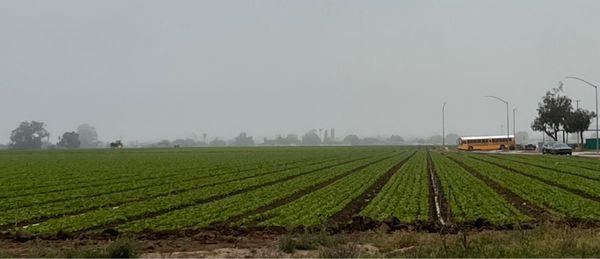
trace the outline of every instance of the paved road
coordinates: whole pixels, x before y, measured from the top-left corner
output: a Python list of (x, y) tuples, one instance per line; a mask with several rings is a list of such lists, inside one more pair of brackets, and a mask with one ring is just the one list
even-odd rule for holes
[[(493, 154), (503, 154), (508, 155), (512, 154), (529, 155), (542, 155), (541, 153), (534, 151), (503, 151), (498, 150), (494, 151), (471, 151), (472, 153)], [(593, 152), (587, 151), (585, 152), (573, 152), (573, 156), (585, 157), (594, 158), (599, 158), (600, 160), (600, 154)]]

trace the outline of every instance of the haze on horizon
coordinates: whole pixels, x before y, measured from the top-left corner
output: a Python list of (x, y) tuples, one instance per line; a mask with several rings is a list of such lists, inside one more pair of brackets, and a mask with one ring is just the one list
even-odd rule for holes
[[(302, 134), (311, 129), (335, 128), (338, 136), (354, 133), (364, 136), (397, 134), (405, 137), (441, 134), (441, 105), (447, 101), (446, 133), (471, 134), (504, 134), (505, 105), (483, 96), (494, 95), (507, 99), (517, 111), (517, 131), (530, 131), (538, 100), (564, 76), (575, 75), (600, 84), (600, 36), (598, 32), (600, 1), (518, 1), (341, 1), (141, 1), (30, 1), (4, 0), (0, 3), (0, 143), (8, 142), (9, 134), (22, 120), (44, 121), (55, 139), (62, 132), (75, 130), (80, 123), (89, 123), (97, 128), (101, 140), (108, 141), (121, 137), (126, 140), (148, 140), (189, 137), (192, 133), (231, 137), (243, 131), (253, 136), (272, 136), (290, 133)], [(593, 89), (578, 82), (565, 81), (565, 95), (582, 100), (581, 107), (592, 110), (594, 106)]]

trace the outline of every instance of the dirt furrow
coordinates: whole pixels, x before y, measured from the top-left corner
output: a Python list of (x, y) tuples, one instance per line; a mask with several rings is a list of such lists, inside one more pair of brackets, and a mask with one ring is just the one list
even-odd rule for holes
[[(41, 223), (48, 220), (68, 216), (78, 215), (90, 212), (98, 209), (116, 207), (133, 202), (143, 202), (143, 201), (161, 197), (180, 194), (186, 192), (194, 191), (199, 189), (242, 180), (243, 180), (261, 176), (259, 175), (256, 175), (247, 177), (234, 179), (206, 185), (196, 186), (192, 188), (181, 189), (181, 190), (167, 192), (151, 196), (147, 196), (141, 199), (130, 200), (121, 202), (117, 202), (106, 205), (91, 207), (73, 212), (38, 218), (33, 220), (27, 220), (19, 222), (16, 226), (19, 227)], [(301, 174), (302, 175), (312, 172), (323, 170), (353, 162), (369, 158), (370, 157), (362, 157), (354, 160), (346, 161), (332, 165), (316, 169), (309, 172), (305, 172)], [(8, 224), (4, 225), (0, 225), (0, 230), (6, 230), (15, 226), (15, 224)], [(272, 171), (260, 175), (263, 175), (280, 172), (282, 170), (278, 170), (275, 172)], [(223, 196), (235, 195), (236, 194), (231, 193)], [(294, 178), (300, 175), (294, 175), (289, 177)], [(277, 180), (282, 181), (288, 178)], [(204, 203), (204, 201), (200, 201), (199, 203)], [(246, 189), (253, 188), (254, 187), (250, 187)], [(194, 204), (189, 206), (196, 205)]]
[(236, 195), (245, 193), (287, 181), (312, 173), (332, 168), (354, 162), (370, 158), (368, 157), (362, 157), (364, 158), (355, 159), (336, 164), (323, 167), (298, 174), (289, 176), (284, 178), (248, 187), (224, 194), (201, 199), (196, 200), (192, 202), (178, 206), (159, 210), (154, 212), (142, 214), (134, 217), (130, 217), (125, 220), (121, 220), (109, 223), (102, 226), (89, 228), (86, 230), (109, 228), (113, 228), (119, 225), (138, 220), (155, 217), (174, 211), (220, 200)]
[(564, 190), (593, 201), (600, 202), (600, 198), (589, 194), (577, 189), (571, 188), (565, 185), (557, 183), (551, 181), (538, 176), (528, 174), (513, 168), (494, 162), (474, 157), (472, 158), (501, 168), (539, 181), (551, 186), (553, 186)]
[[(210, 228), (217, 228), (221, 226), (227, 226), (231, 223), (239, 222), (240, 221), (251, 216), (260, 214), (279, 207), (292, 202), (318, 190), (322, 189), (332, 184), (337, 181), (350, 175), (354, 173), (364, 169), (372, 165), (391, 158), (392, 157), (386, 157), (381, 159), (368, 163), (352, 169), (342, 174), (336, 176), (332, 178), (320, 183), (300, 190), (291, 195), (277, 200), (267, 205), (263, 206), (251, 211), (233, 217), (223, 222), (214, 223)], [(260, 218), (264, 220), (268, 218)]]
[(459, 165), (469, 173), (482, 181), (497, 192), (497, 193), (503, 197), (516, 208), (524, 214), (533, 218), (540, 220), (548, 220), (552, 219), (552, 215), (542, 208), (535, 205), (524, 199), (508, 189), (502, 186), (487, 176), (478, 172), (478, 171), (462, 162), (450, 156), (446, 156), (450, 159), (455, 162)]
[[(600, 179), (587, 176), (574, 173), (558, 169), (551, 167), (544, 166), (533, 163), (507, 158), (505, 160), (513, 162), (517, 162), (523, 164), (536, 167), (543, 169), (550, 170), (557, 172), (571, 175), (581, 177), (586, 179), (600, 182)], [(596, 170), (598, 169), (582, 168), (585, 169), (592, 170)]]
[[(0, 198), (5, 199), (24, 197), (34, 195), (49, 194), (49, 193), (69, 191), (88, 188), (99, 187), (105, 185), (117, 184), (121, 183), (125, 183), (133, 181), (140, 181), (156, 179), (166, 177), (173, 174), (156, 176), (151, 176), (140, 178), (131, 178), (131, 175), (127, 176), (121, 176), (112, 178), (104, 179), (98, 182), (94, 182), (89, 184), (74, 186), (58, 189), (37, 192), (31, 193), (27, 193), (10, 196), (0, 196)], [(37, 189), (42, 188), (60, 186), (64, 185), (64, 183), (57, 183), (59, 184), (44, 186), (36, 186)], [(174, 170), (174, 174), (178, 173), (182, 171), (190, 170), (202, 167), (193, 167), (191, 168), (186, 168), (182, 169)]]
[[(211, 171), (216, 171), (224, 169), (228, 169), (227, 172), (213, 175), (205, 175), (193, 178), (194, 180), (197, 179), (205, 178), (234, 173), (241, 173), (261, 169), (258, 165), (256, 167), (235, 171), (235, 168), (221, 166), (217, 166), (213, 168), (206, 168), (201, 166), (197, 166), (184, 168), (180, 168), (172, 170), (168, 174), (156, 176), (151, 176), (140, 178), (133, 178), (126, 176), (121, 176), (113, 178), (104, 179), (101, 181), (83, 185), (75, 186), (52, 190), (9, 196), (0, 196), (0, 198), (17, 198), (27, 196), (69, 191), (97, 187), (106, 186), (114, 184), (127, 183), (127, 182), (151, 180), (163, 178), (179, 174), (179, 173), (196, 169), (201, 169), (206, 172)], [(51, 202), (57, 202), (74, 199), (72, 197), (69, 197), (50, 201)], [(314, 162), (307, 165), (312, 165), (328, 161), (331, 161), (335, 159), (327, 159), (322, 161)], [(74, 198), (89, 197), (96, 197), (93, 195), (88, 196), (79, 196)], [(291, 164), (297, 164), (301, 161), (290, 161)], [(289, 169), (299, 168), (299, 166), (289, 167)], [(48, 187), (59, 186), (64, 184), (57, 184)], [(39, 204), (44, 204), (43, 202), (29, 206), (35, 206)], [(41, 188), (44, 186), (38, 186), (35, 188)], [(127, 189), (130, 190), (135, 190), (133, 189)]]
[[(39, 223), (51, 219), (61, 217), (78, 215), (102, 208), (108, 208), (121, 206), (121, 205), (133, 202), (138, 202), (166, 196), (175, 195), (208, 187), (217, 186), (215, 185), (225, 184), (237, 181), (249, 179), (266, 175), (299, 168), (300, 167), (290, 167), (292, 168), (280, 169), (266, 172), (260, 174), (223, 181), (208, 184), (193, 186), (195, 187), (162, 192), (154, 195), (150, 195), (134, 199), (123, 200), (101, 205), (89, 207), (79, 210), (66, 213), (60, 213), (50, 216), (46, 216), (28, 220), (21, 221), (16, 224), (19, 227)], [(11, 224), (0, 225), (0, 230), (10, 229), (16, 225), (13, 223)], [(107, 195), (134, 190), (139, 188), (135, 188), (122, 191), (102, 195)], [(96, 197), (94, 196), (88, 196), (87, 198)], [(194, 179), (185, 180), (188, 181), (195, 180)], [(163, 186), (161, 185), (156, 185), (155, 187)], [(37, 204), (31, 206), (37, 206)]]
[[(95, 194), (66, 197), (19, 207), (21, 209), (30, 207), (63, 202), (78, 199), (93, 198), (108, 195), (118, 194), (121, 193), (148, 188), (153, 188), (167, 185), (171, 185), (184, 182), (200, 180), (206, 178), (211, 178), (231, 174), (237, 174), (256, 170), (260, 170), (260, 168), (253, 168), (237, 171), (229, 171), (222, 173), (211, 175), (203, 175), (186, 179), (178, 180), (166, 183), (157, 184), (153, 183), (136, 187), (124, 189), (116, 191), (109, 191)], [(220, 184), (238, 180), (242, 180), (265, 175), (300, 168), (300, 166), (293, 166), (274, 170), (250, 176), (239, 178), (232, 180), (217, 182), (211, 184), (199, 185), (192, 188), (182, 189), (169, 192), (169, 193), (152, 196), (147, 196), (142, 199), (132, 200), (126, 201), (129, 202), (167, 195), (171, 195), (202, 187), (209, 187), (218, 184)], [(112, 207), (118, 205), (118, 202), (102, 206), (108, 206)], [(168, 178), (168, 176), (161, 176), (159, 177), (152, 177), (155, 178)], [(308, 165), (313, 165), (317, 163), (312, 163)], [(60, 204), (56, 205), (60, 207)]]
[(428, 149), (427, 154), (427, 163), (429, 175), (429, 207), (430, 219), (435, 222), (439, 221), (440, 225), (445, 225), (449, 224), (451, 215), (451, 209), (449, 205), (448, 201), (445, 196), (442, 185), (437, 174), (437, 171), (433, 162), (430, 154)]
[[(349, 203), (340, 211), (336, 213), (328, 219), (326, 225), (334, 228), (341, 229), (352, 223), (354, 217), (360, 213), (380, 192), (382, 188), (386, 185), (396, 172), (410, 159), (416, 154), (416, 151), (395, 165), (378, 178), (376, 182), (367, 189), (359, 196), (354, 199)], [(360, 223), (359, 229), (363, 227)]]

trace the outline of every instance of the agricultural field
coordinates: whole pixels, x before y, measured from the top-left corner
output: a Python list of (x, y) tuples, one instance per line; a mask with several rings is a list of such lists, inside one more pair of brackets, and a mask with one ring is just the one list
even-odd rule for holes
[(22, 232), (33, 237), (46, 238), (68, 235), (101, 235), (108, 232), (135, 234), (170, 233), (216, 229), (278, 230), (285, 231), (296, 229), (364, 230), (385, 225), (391, 228), (413, 228), (431, 230), (443, 228), (508, 229), (545, 222), (597, 225), (600, 220), (600, 160), (570, 157), (474, 154), (458, 152), (443, 152), (435, 148), (417, 147), (292, 147), (288, 148), (224, 148), (101, 150), (14, 152), (0, 152), (0, 230), (6, 238)]

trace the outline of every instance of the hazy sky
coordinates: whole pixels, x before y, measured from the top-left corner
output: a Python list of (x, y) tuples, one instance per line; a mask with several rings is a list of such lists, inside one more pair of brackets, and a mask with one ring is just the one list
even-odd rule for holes
[[(463, 134), (502, 134), (501, 125), (505, 124), (505, 105), (482, 96), (493, 95), (508, 99), (517, 110), (517, 130), (529, 130), (540, 97), (566, 75), (576, 75), (600, 84), (600, 1), (506, 1), (347, 1), (265, 1), (49, 1), (0, 1), (0, 143), (8, 142), (9, 133), (23, 120), (45, 121), (54, 137), (85, 122), (96, 126), (102, 140), (112, 140), (121, 136), (126, 140), (149, 140), (184, 137), (205, 132), (212, 136), (230, 137), (242, 131), (255, 136), (270, 136), (291, 132), (301, 134), (313, 128), (336, 128), (338, 134), (425, 136), (441, 133), (441, 104), (447, 102), (447, 131)], [(594, 108), (593, 88), (575, 81), (565, 81), (566, 94), (582, 101), (582, 108)]]

